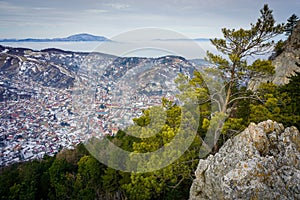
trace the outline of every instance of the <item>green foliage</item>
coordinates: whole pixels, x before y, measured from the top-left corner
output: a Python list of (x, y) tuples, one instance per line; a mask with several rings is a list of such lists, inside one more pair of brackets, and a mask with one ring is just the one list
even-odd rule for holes
[(251, 76), (253, 77), (260, 73), (267, 74), (271, 75), (275, 73), (274, 66), (272, 65), (272, 61), (268, 60), (262, 60), (258, 59), (256, 60), (251, 64), (253, 65), (248, 66), (248, 69), (251, 70)]
[(76, 177), (75, 188), (78, 192), (79, 192), (80, 196), (87, 197), (87, 194), (91, 196), (92, 197), (87, 199), (91, 199), (95, 198), (95, 194), (97, 194), (101, 192), (102, 184), (102, 182), (100, 178), (103, 173), (104, 175), (104, 166), (98, 162), (95, 158), (89, 155), (88, 155), (81, 157), (81, 158), (78, 163), (78, 169)]
[[(187, 187), (183, 190), (187, 191), (190, 186), (192, 177), (198, 161), (198, 151), (200, 147), (200, 139), (196, 138), (186, 153), (173, 163), (160, 170), (149, 173), (130, 173), (129, 180), (127, 183), (121, 185), (129, 199), (167, 199), (167, 196), (172, 196), (171, 193), (176, 190), (180, 194), (180, 188), (184, 186), (180, 183), (185, 183), (184, 187)], [(155, 130), (156, 134), (148, 138), (141, 138), (140, 140), (133, 143), (133, 152), (152, 152), (169, 144), (173, 139), (176, 134), (177, 134), (183, 119), (181, 117), (181, 111), (180, 107), (170, 101), (163, 99), (163, 104), (166, 114), (165, 124), (162, 126), (158, 123), (153, 123), (151, 129), (147, 129), (135, 130), (141, 134), (142, 135), (150, 135), (146, 132)], [(150, 159), (150, 161), (145, 161), (141, 163), (131, 159), (130, 164), (135, 163), (140, 167), (152, 165), (156, 165), (160, 162), (167, 159), (178, 152), (174, 151), (170, 151), (167, 153), (162, 155), (162, 157), (156, 157), (154, 154)], [(139, 125), (144, 126), (144, 122), (149, 122), (148, 125), (151, 124), (149, 119), (151, 118), (149, 113), (151, 109), (144, 111), (144, 115), (137, 119), (135, 119), (135, 123), (139, 123)], [(114, 185), (119, 185), (116, 181)], [(187, 196), (183, 197), (187, 199)]]
[(284, 50), (284, 48), (285, 42), (283, 40), (279, 40), (276, 44), (274, 48), (274, 57), (276, 57), (280, 55)]
[(299, 19), (295, 14), (292, 14), (287, 20), (287, 22), (285, 26), (285, 29), (284, 30), (287, 36), (290, 36), (292, 34), (293, 30), (297, 23)]
[[(140, 141), (140, 139), (136, 137), (134, 137), (130, 135), (126, 134), (126, 132), (119, 130), (116, 135), (117, 136), (112, 137), (108, 136), (112, 143), (117, 146), (123, 149), (124, 150), (131, 152), (133, 151), (133, 143), (136, 142)], [(138, 123), (142, 123), (141, 121), (145, 120), (143, 119), (140, 121), (138, 118), (133, 120), (138, 121), (140, 122), (135, 122)]]
[(231, 132), (236, 134), (245, 129), (246, 128), (243, 124), (243, 119), (241, 118), (228, 118), (224, 124), (224, 126), (222, 128), (222, 133), (224, 134), (228, 134), (228, 132)]
[(50, 186), (49, 183), (49, 177), (47, 171), (53, 162), (53, 158), (47, 157), (41, 161), (34, 161), (25, 163), (20, 165), (16, 164), (12, 166), (5, 168), (1, 169), (0, 184), (0, 198), (3, 199), (46, 199), (48, 195), (48, 190)]
[(299, 130), (300, 118), (299, 92), (298, 88), (300, 87), (300, 77), (298, 72), (295, 76), (291, 77), (289, 84), (281, 86), (277, 86), (271, 83), (263, 83), (258, 90), (260, 97), (263, 101), (263, 103), (254, 102), (250, 105), (251, 111), (250, 117), (250, 121), (257, 122), (263, 121), (269, 119), (281, 122), (287, 127), (290, 126), (296, 126)]
[[(277, 35), (282, 33), (283, 29), (283, 24), (275, 25), (275, 21), (272, 14), (272, 10), (268, 9), (268, 5), (265, 5), (261, 11), (261, 15), (255, 24), (251, 24), (251, 28), (247, 30), (241, 28), (237, 30), (233, 29), (229, 29), (223, 28), (222, 31), (224, 39), (215, 39), (217, 38), (211, 40), (212, 44), (223, 54), (229, 58), (229, 60), (219, 55), (215, 55), (209, 52), (207, 54), (208, 60), (213, 63), (217, 65), (227, 83), (235, 82), (239, 81), (243, 81), (251, 74), (255, 74), (259, 73), (261, 74), (272, 73), (273, 69), (268, 61), (264, 61), (258, 60), (254, 62), (252, 66), (249, 67), (247, 64), (247, 57), (257, 55), (261, 55), (269, 51), (274, 43), (271, 39)], [(262, 70), (257, 66), (265, 66)], [(227, 73), (230, 76), (226, 76)]]
[[(222, 28), (223, 38), (221, 39), (212, 39), (211, 42), (222, 55), (216, 55), (207, 51), (207, 60), (216, 65), (221, 77), (223, 78), (226, 91), (224, 98), (217, 99), (218, 104), (221, 105), (219, 111), (221, 116), (225, 116), (229, 117), (225, 123), (223, 128), (215, 128), (216, 133), (213, 135), (218, 136), (222, 131), (223, 135), (223, 140), (225, 140), (244, 128), (247, 124), (249, 119), (249, 113), (244, 113), (241, 117), (241, 111), (237, 112), (237, 110), (242, 110), (238, 107), (246, 107), (245, 103), (245, 99), (253, 99), (258, 97), (245, 90), (249, 80), (253, 77), (262, 77), (266, 75), (274, 74), (274, 67), (271, 62), (272, 61), (257, 59), (251, 65), (247, 62), (249, 57), (262, 55), (268, 52), (273, 48), (274, 42), (272, 38), (282, 33), (284, 28), (283, 24), (275, 24), (272, 12), (267, 5), (265, 5), (260, 11), (260, 16), (254, 24), (250, 23), (250, 29), (232, 29)], [(222, 126), (220, 122), (217, 126), (217, 127)]]
[(74, 186), (73, 186), (75, 182), (75, 167), (69, 163), (64, 159), (56, 159), (53, 163), (51, 167), (49, 168), (50, 182), (51, 185), (54, 190), (54, 197), (56, 198), (63, 199), (74, 198), (73, 196)]
[[(289, 78), (289, 84), (283, 85), (284, 86), (280, 87), (280, 91), (281, 93), (285, 93), (286, 92), (289, 96), (291, 100), (290, 99), (291, 113), (293, 114), (300, 115), (300, 108), (299, 104), (300, 100), (300, 89), (299, 91), (300, 85), (300, 72), (295, 72), (295, 75), (290, 77)], [(300, 68), (300, 64), (296, 63), (299, 68)]]

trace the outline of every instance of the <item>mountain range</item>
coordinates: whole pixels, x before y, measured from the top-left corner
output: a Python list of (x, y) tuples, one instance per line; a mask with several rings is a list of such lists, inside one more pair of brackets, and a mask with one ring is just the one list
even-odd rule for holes
[[(79, 34), (75, 34), (67, 37), (61, 38), (30, 38), (18, 39), (14, 38), (6, 39), (0, 39), (0, 42), (74, 42), (93, 41), (110, 41), (109, 39), (103, 36), (98, 36), (90, 34), (85, 33), (81, 33)], [(202, 42), (206, 42), (210, 40), (209, 38), (197, 38), (193, 39), (185, 38), (178, 38), (176, 39), (157, 39), (155, 40), (162, 41), (185, 41), (192, 40)]]
[(72, 42), (91, 41), (109, 41), (109, 39), (103, 36), (97, 36), (85, 33), (81, 33), (83, 34), (77, 34), (73, 35), (63, 38), (52, 38), (38, 39), (34, 38), (16, 39), (0, 39), (0, 42)]

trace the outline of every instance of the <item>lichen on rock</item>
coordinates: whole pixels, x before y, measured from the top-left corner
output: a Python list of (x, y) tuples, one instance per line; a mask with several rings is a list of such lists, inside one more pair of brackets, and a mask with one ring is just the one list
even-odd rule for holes
[(196, 177), (192, 185), (190, 192), (190, 200), (203, 199), (300, 199), (300, 135), (298, 130), (294, 127), (284, 128), (282, 124), (269, 120), (257, 124), (251, 123), (243, 132), (226, 142), (215, 155), (211, 155), (207, 158), (199, 161), (198, 167), (195, 173)]

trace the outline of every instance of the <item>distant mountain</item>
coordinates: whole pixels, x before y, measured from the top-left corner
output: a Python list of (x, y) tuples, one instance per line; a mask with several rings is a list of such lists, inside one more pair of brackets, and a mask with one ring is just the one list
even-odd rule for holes
[(0, 42), (73, 42), (90, 41), (108, 41), (110, 40), (103, 36), (97, 36), (89, 34), (84, 33), (82, 34), (77, 34), (69, 36), (65, 38), (56, 38), (48, 39), (50, 38), (40, 39), (31, 38), (21, 39), (0, 39)]
[(66, 38), (62, 38), (65, 39), (67, 41), (104, 41), (109, 40), (103, 36), (96, 36), (89, 34), (75, 34), (77, 35), (72, 35)]
[[(103, 36), (97, 36), (85, 33), (80, 33), (82, 34), (77, 34), (73, 35), (63, 38), (47, 38), (41, 39), (35, 38), (15, 39), (16, 38), (8, 39), (0, 39), (0, 42), (72, 42), (91, 41), (110, 41), (109, 39)], [(208, 38), (196, 38), (192, 39), (186, 38), (178, 38), (174, 39), (156, 39), (154, 40), (161, 41), (201, 41), (203, 42), (211, 40)]]

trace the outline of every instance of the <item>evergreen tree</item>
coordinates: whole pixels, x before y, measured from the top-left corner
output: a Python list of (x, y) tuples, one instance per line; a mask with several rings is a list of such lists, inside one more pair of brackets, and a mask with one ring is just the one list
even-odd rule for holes
[(287, 36), (290, 36), (292, 34), (293, 30), (297, 23), (299, 19), (295, 14), (292, 14), (288, 19), (286, 25), (285, 24), (285, 28), (284, 32), (285, 31)]
[(300, 73), (295, 71), (295, 75), (291, 76), (288, 84), (280, 86), (278, 86), (272, 83), (265, 83), (261, 84), (258, 90), (258, 94), (262, 101), (263, 102), (252, 102), (250, 106), (250, 120), (257, 123), (269, 119), (280, 122), (286, 127), (295, 126), (299, 129), (300, 127), (300, 107), (299, 103), (300, 99), (300, 94), (299, 90), (300, 84)]
[(228, 59), (218, 55), (215, 55), (209, 52), (207, 54), (209, 61), (217, 65), (220, 72), (227, 86), (227, 90), (225, 102), (223, 105), (222, 112), (226, 112), (229, 105), (235, 100), (231, 98), (234, 92), (233, 88), (242, 83), (246, 84), (249, 77), (257, 76), (270, 73), (274, 73), (274, 67), (272, 66), (270, 61), (262, 60), (258, 59), (250, 65), (247, 64), (247, 60), (250, 56), (261, 55), (270, 51), (275, 41), (270, 41), (272, 38), (282, 33), (283, 26), (282, 24), (276, 25), (271, 11), (268, 7), (268, 5), (264, 5), (263, 9), (261, 9), (261, 15), (255, 24), (251, 24), (251, 28), (249, 30), (241, 29), (237, 30), (233, 29), (232, 30), (224, 28), (221, 30), (225, 39), (212, 39), (211, 42), (221, 53), (229, 58)]
[[(122, 188), (126, 191), (126, 196), (130, 199), (173, 199), (172, 193), (177, 193), (177, 199), (186, 199), (191, 184), (192, 178), (198, 162), (198, 154), (200, 146), (200, 142), (199, 137), (196, 137), (191, 145), (185, 153), (177, 160), (162, 169), (146, 173), (130, 173), (130, 181), (123, 181)], [(135, 141), (132, 145), (133, 152), (153, 152), (161, 148), (168, 146), (178, 132), (180, 128), (182, 114), (179, 106), (163, 98), (163, 107), (165, 108), (166, 118), (163, 126), (159, 121), (155, 121), (155, 123), (150, 124), (151, 128), (145, 128), (151, 121), (151, 114), (159, 109), (157, 107), (153, 107), (144, 111), (144, 115), (138, 118), (134, 119), (134, 123), (140, 127), (143, 129), (135, 129), (136, 125), (128, 129), (132, 135), (134, 132), (143, 136), (152, 135), (152, 131), (159, 131), (154, 136), (141, 138), (140, 141)], [(178, 153), (177, 149), (165, 151), (160, 157), (154, 154), (150, 158), (150, 160), (145, 160), (142, 162), (131, 159), (128, 164), (135, 164), (139, 167), (150, 166), (155, 166)], [(119, 184), (114, 181), (115, 186)], [(111, 181), (106, 180), (106, 182), (113, 182), (113, 180)], [(105, 175), (105, 179), (109, 178)]]
[[(300, 64), (298, 63), (295, 64), (298, 66), (298, 70), (296, 71), (294, 71), (294, 75), (289, 76), (289, 83), (285, 85), (283, 85), (280, 89), (281, 91), (285, 91), (289, 93), (290, 94), (293, 101), (296, 102), (300, 103), (300, 89), (299, 91), (300, 85)], [(299, 110), (297, 110), (297, 114), (299, 114), (300, 116), (300, 107), (299, 105)]]
[[(217, 66), (217, 70), (223, 78), (226, 91), (224, 98), (220, 98), (221, 95), (217, 95), (218, 100), (212, 95), (212, 101), (217, 101), (221, 105), (216, 122), (220, 116), (234, 117), (235, 111), (239, 104), (238, 102), (244, 99), (258, 99), (256, 95), (252, 94), (241, 88), (247, 88), (247, 85), (250, 78), (259, 76), (260, 77), (271, 74), (275, 72), (273, 67), (271, 61), (258, 59), (249, 65), (248, 58), (255, 56), (262, 55), (272, 50), (274, 43), (273, 38), (283, 32), (284, 24), (275, 24), (272, 12), (267, 5), (265, 5), (260, 11), (260, 16), (255, 24), (250, 23), (250, 29), (229, 29), (223, 28), (222, 31), (224, 39), (211, 39), (211, 42), (222, 55), (217, 55), (207, 51), (207, 58), (209, 61)], [(241, 119), (228, 119), (230, 124), (234, 123), (240, 123)], [(218, 128), (215, 129), (217, 135), (222, 131)], [(225, 129), (234, 127), (226, 126)], [(240, 125), (236, 124), (236, 126), (240, 127)], [(223, 133), (227, 131), (223, 129)]]

